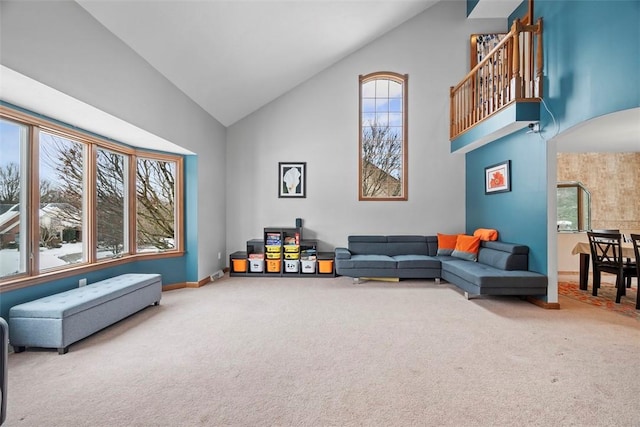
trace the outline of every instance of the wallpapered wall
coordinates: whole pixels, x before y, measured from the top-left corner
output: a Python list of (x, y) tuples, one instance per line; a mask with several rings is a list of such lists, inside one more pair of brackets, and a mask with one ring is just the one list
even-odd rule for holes
[(558, 153), (557, 174), (558, 181), (581, 181), (591, 194), (592, 228), (597, 229), (618, 228), (625, 232), (635, 231), (640, 233), (640, 153)]

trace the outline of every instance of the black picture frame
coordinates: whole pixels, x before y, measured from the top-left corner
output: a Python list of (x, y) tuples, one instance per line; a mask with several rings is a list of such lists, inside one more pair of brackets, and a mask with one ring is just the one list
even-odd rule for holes
[(507, 160), (490, 166), (485, 167), (485, 194), (493, 194), (511, 191), (511, 160)]
[(278, 198), (306, 198), (306, 162), (279, 162), (278, 167)]

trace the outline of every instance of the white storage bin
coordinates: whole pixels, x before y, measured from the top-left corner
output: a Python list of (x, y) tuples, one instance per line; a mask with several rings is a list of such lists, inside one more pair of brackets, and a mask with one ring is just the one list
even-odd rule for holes
[(250, 271), (253, 272), (263, 272), (264, 270), (264, 259), (250, 259)]
[(299, 270), (300, 265), (300, 261), (298, 260), (285, 260), (285, 272), (290, 273), (297, 273)]
[(316, 267), (316, 260), (302, 260), (301, 263), (302, 273), (315, 273)]

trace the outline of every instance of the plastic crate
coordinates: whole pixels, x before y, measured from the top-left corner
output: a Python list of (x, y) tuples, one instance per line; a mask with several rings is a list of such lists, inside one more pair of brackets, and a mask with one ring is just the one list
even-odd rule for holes
[(268, 253), (271, 252), (280, 252), (281, 248), (281, 245), (266, 245), (266, 250)]
[(253, 272), (263, 272), (264, 270), (264, 259), (250, 259), (249, 262), (250, 271)]
[(300, 258), (300, 254), (296, 252), (294, 254), (293, 252), (289, 253), (285, 252), (284, 254), (284, 258), (287, 260), (297, 260)]
[(267, 252), (266, 255), (267, 259), (271, 260), (280, 259), (281, 257), (281, 256), (280, 252)]
[(318, 272), (321, 273), (333, 273), (333, 260), (318, 260)]
[(280, 272), (281, 264), (280, 260), (273, 260), (269, 259), (268, 261), (267, 259), (267, 272), (276, 273)]
[(232, 262), (233, 271), (236, 272), (246, 272), (247, 270), (247, 259), (233, 259)]
[(314, 260), (302, 260), (301, 263), (301, 267), (302, 273), (315, 273), (316, 265), (316, 261)]
[(284, 245), (283, 247), (285, 252), (290, 252), (288, 253), (295, 252), (299, 252), (300, 246), (298, 245)]
[(290, 273), (298, 273), (299, 271), (300, 264), (299, 260), (285, 260), (284, 264), (285, 266), (285, 272)]

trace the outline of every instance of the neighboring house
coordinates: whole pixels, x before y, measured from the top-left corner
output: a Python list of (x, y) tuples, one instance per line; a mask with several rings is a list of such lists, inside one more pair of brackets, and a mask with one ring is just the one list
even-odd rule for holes
[[(82, 230), (79, 210), (67, 203), (47, 203), (39, 211), (40, 224), (41, 230), (41, 238), (45, 239), (41, 244), (46, 245), (51, 241), (55, 239), (58, 243), (64, 241), (69, 240), (82, 241)], [(19, 205), (17, 204), (12, 206), (9, 210), (0, 215), (0, 248), (7, 248), (16, 247), (19, 241), (20, 225), (20, 218)], [(43, 230), (46, 230), (46, 236), (43, 236)]]

